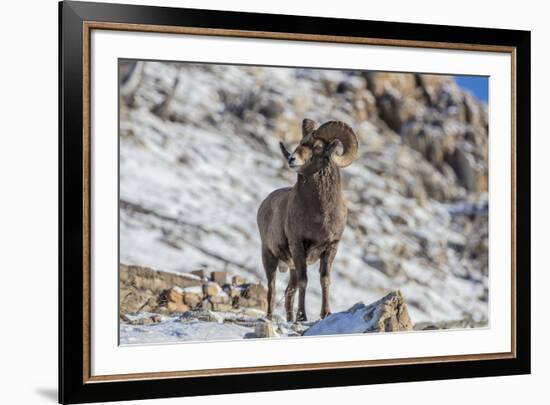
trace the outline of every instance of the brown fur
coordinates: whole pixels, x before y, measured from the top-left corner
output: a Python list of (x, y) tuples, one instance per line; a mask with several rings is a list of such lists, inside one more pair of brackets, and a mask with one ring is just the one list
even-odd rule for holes
[(331, 157), (337, 144), (335, 140), (321, 140), (316, 138), (312, 121), (304, 120), (304, 137), (292, 155), (281, 145), (282, 152), (289, 162), (297, 155), (303, 162), (298, 170), (297, 183), (291, 188), (279, 189), (271, 193), (260, 205), (257, 216), (258, 225), (262, 242), (262, 259), (268, 282), (268, 317), (271, 318), (275, 300), (275, 278), (280, 261), (290, 268), (290, 279), (285, 292), (285, 309), (288, 322), (293, 320), (294, 295), (299, 290), (299, 302), (296, 317), (298, 321), (306, 320), (305, 301), (305, 293), (307, 285), (307, 265), (320, 260), (320, 275), (323, 294), (322, 298), (321, 319), (330, 313), (329, 298), (330, 273), (337, 248), (345, 227), (347, 216), (347, 207), (342, 193), (339, 169)]

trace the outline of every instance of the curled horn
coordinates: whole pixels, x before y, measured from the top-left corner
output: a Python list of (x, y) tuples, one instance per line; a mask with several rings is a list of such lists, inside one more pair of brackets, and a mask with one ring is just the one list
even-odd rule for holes
[(337, 139), (343, 144), (343, 153), (339, 155), (335, 153), (332, 155), (332, 159), (337, 166), (341, 168), (348, 166), (358, 157), (358, 139), (351, 127), (340, 121), (329, 121), (318, 128), (315, 132), (315, 137), (327, 142)]
[(318, 126), (318, 124), (314, 121), (310, 119), (306, 118), (305, 118), (302, 123), (302, 137), (304, 138), (313, 132)]

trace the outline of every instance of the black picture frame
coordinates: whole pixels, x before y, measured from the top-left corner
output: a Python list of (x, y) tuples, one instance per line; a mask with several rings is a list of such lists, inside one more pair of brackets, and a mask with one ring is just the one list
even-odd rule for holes
[[(313, 388), (520, 374), (530, 373), (530, 335), (530, 116), (530, 31), (371, 21), (158, 7), (78, 2), (60, 2), (59, 10), (59, 264), (59, 403), (67, 403), (124, 400)], [(143, 378), (118, 381), (88, 381), (85, 373), (86, 331), (88, 325), (83, 315), (88, 311), (85, 300), (86, 283), (84, 270), (86, 231), (83, 218), (86, 214), (84, 190), (90, 187), (84, 175), (86, 146), (83, 140), (85, 83), (83, 59), (86, 21), (144, 25), (203, 28), (212, 29), (382, 39), (513, 47), (515, 51), (515, 154), (514, 158), (517, 163), (515, 175), (515, 262), (516, 266), (515, 305), (515, 357), (499, 359), (473, 359), (462, 361), (306, 370), (296, 370), (192, 377)]]

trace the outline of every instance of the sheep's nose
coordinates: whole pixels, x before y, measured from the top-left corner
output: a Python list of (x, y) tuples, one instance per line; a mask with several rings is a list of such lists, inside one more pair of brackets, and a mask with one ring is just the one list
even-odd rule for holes
[(291, 156), (288, 157), (288, 163), (289, 165), (293, 165), (294, 164), (296, 159), (295, 157), (291, 155)]

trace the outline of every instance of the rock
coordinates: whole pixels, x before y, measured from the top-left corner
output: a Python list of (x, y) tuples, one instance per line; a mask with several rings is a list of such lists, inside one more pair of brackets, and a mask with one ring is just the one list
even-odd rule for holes
[(142, 311), (152, 312), (158, 309), (160, 305), (159, 296), (153, 293), (149, 290), (143, 290), (132, 287), (121, 288), (120, 291), (120, 314), (135, 313)]
[(230, 298), (229, 297), (224, 291), (220, 291), (220, 293), (214, 296), (211, 296), (210, 298), (210, 302), (218, 304), (227, 304), (230, 302)]
[(184, 293), (183, 300), (183, 302), (192, 308), (195, 308), (201, 303), (202, 299), (202, 293), (201, 295), (193, 293)]
[(420, 326), (415, 325), (415, 330), (439, 330), (440, 328), (433, 324), (426, 324), (422, 325), (418, 325)]
[(215, 296), (219, 294), (222, 290), (219, 284), (218, 284), (214, 282), (208, 282), (204, 284), (203, 284), (202, 288), (203, 290), (203, 294), (208, 297)]
[(121, 77), (120, 95), (125, 101), (127, 106), (131, 107), (135, 107), (136, 101), (135, 95), (143, 80), (143, 72), (145, 63), (141, 61), (139, 62), (121, 62), (120, 67), (120, 79)]
[(271, 118), (272, 119), (278, 117), (285, 110), (285, 106), (279, 101), (278, 100), (270, 99), (265, 105), (261, 106), (258, 112), (263, 115), (267, 118)]
[(173, 313), (174, 312), (186, 312), (190, 310), (190, 307), (187, 305), (182, 303), (168, 302), (167, 306), (166, 306), (169, 312)]
[(304, 336), (325, 335), (360, 333), (381, 332), (408, 331), (413, 329), (413, 324), (409, 316), (407, 307), (405, 303), (402, 295), (398, 290), (387, 295), (381, 299), (369, 305), (361, 303), (356, 304), (346, 311), (332, 314), (316, 323), (304, 332)]
[(256, 324), (255, 328), (255, 332), (254, 332), (257, 338), (265, 338), (278, 337), (280, 336), (276, 333), (272, 323), (268, 321), (264, 321), (266, 322), (260, 322)]
[(196, 270), (191, 271), (191, 274), (195, 275), (201, 278), (201, 279), (207, 276), (204, 269), (198, 269)]
[(453, 84), (452, 79), (447, 76), (437, 75), (419, 74), (415, 74), (417, 84), (422, 91), (422, 94), (426, 100), (428, 105), (432, 106), (437, 104), (438, 99), (443, 89), (447, 86), (452, 86)]
[(417, 89), (417, 80), (415, 75), (405, 74), (399, 74), (387, 72), (366, 72), (364, 73), (369, 90), (377, 97), (379, 97), (385, 93), (388, 87), (391, 87), (401, 94), (408, 96), (415, 96)]
[(177, 290), (170, 291), (176, 286), (181, 287), (202, 286), (202, 280), (197, 276), (187, 273), (179, 274), (162, 271), (140, 266), (132, 266), (120, 264), (119, 268), (120, 304), (120, 314), (143, 312), (157, 312), (166, 311), (165, 306), (167, 301), (182, 303), (181, 297), (177, 297)]
[(240, 276), (236, 275), (234, 276), (233, 276), (231, 280), (231, 284), (235, 286), (239, 286), (245, 284), (246, 282), (246, 280)]
[(162, 321), (162, 317), (160, 315), (156, 314), (154, 316), (153, 314), (150, 318), (154, 323), (158, 323)]
[(131, 321), (128, 317), (128, 316), (124, 314), (120, 314), (120, 317), (119, 315), (120, 322), (125, 323), (131, 323)]
[(397, 275), (398, 271), (398, 266), (391, 260), (385, 259), (379, 256), (364, 256), (363, 261), (370, 266), (388, 275), (393, 276)]
[(205, 311), (209, 311), (213, 310), (213, 304), (208, 300), (206, 299), (202, 301), (201, 305), (201, 309)]
[(310, 324), (298, 323), (294, 323), (291, 325), (291, 329), (299, 335), (303, 335), (306, 330), (311, 326)]
[(156, 314), (151, 316), (146, 317), (142, 317), (132, 320), (126, 317), (128, 321), (125, 323), (129, 323), (133, 325), (149, 325), (154, 323), (158, 323), (162, 321), (162, 317), (160, 315)]
[(234, 307), (241, 307), (256, 308), (266, 312), (267, 308), (267, 289), (263, 285), (259, 284), (245, 284), (240, 291), (240, 296), (237, 295), (234, 299)]
[(239, 307), (254, 308), (259, 309), (265, 312), (267, 309), (267, 300), (260, 300), (252, 298), (246, 298), (241, 296), (237, 299), (236, 306)]
[(267, 288), (265, 287), (261, 284), (248, 284), (245, 289), (242, 295), (246, 298), (260, 300), (267, 300)]
[(150, 318), (141, 318), (131, 323), (134, 325), (149, 325), (155, 322)]
[(231, 298), (237, 298), (241, 296), (242, 290), (243, 289), (238, 286), (233, 286), (228, 284), (223, 287), (223, 291)]
[(223, 271), (212, 271), (210, 275), (210, 280), (220, 285), (223, 285), (227, 283), (227, 273)]
[(488, 187), (488, 174), (486, 165), (477, 161), (473, 155), (465, 151), (464, 148), (460, 147), (455, 149), (453, 154), (450, 158), (450, 165), (454, 170), (460, 182), (467, 190), (477, 192), (487, 191)]
[(149, 290), (153, 293), (160, 294), (162, 291), (170, 289), (174, 286), (185, 287), (202, 285), (202, 279), (195, 275), (187, 273), (175, 274), (177, 273), (166, 272), (145, 267), (139, 266), (120, 264), (119, 269), (119, 274), (121, 289), (132, 287), (141, 290)]
[(224, 318), (219, 314), (217, 314), (210, 309), (200, 309), (202, 310), (190, 311), (182, 314), (178, 321), (183, 322), (194, 322), (199, 321), (208, 322), (223, 323)]
[(356, 76), (347, 76), (346, 79), (338, 83), (336, 89), (336, 93), (348, 93), (352, 94), (356, 98), (363, 93), (362, 92), (366, 90), (366, 80), (360, 77)]
[(150, 318), (142, 318), (139, 323), (141, 325), (150, 325), (154, 323), (157, 323), (153, 317), (148, 317)]
[(167, 301), (172, 302), (178, 304), (183, 304), (184, 302), (184, 295), (182, 289), (178, 287), (174, 287), (171, 289), (166, 291), (164, 294), (167, 300)]
[(465, 121), (473, 126), (480, 127), (486, 125), (484, 117), (486, 114), (480, 109), (478, 104), (474, 98), (470, 95), (466, 94), (464, 98), (463, 103), (465, 115)]

